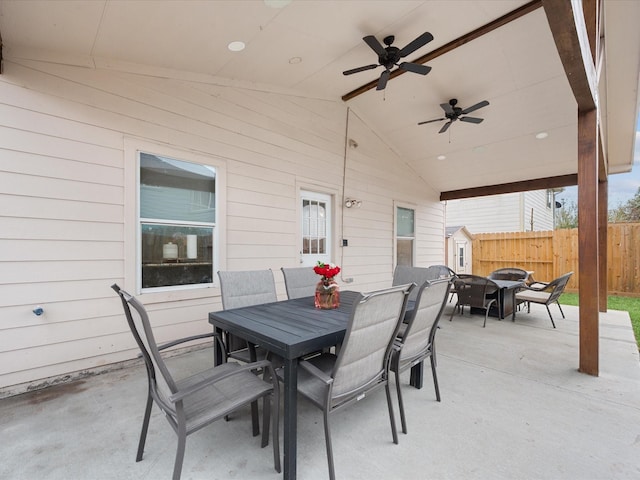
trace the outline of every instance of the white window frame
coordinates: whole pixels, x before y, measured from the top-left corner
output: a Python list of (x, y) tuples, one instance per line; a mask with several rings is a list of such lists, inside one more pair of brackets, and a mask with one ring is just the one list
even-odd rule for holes
[[(224, 231), (226, 231), (226, 162), (220, 158), (201, 154), (139, 139), (125, 137), (124, 142), (125, 179), (124, 220), (124, 285), (126, 289), (145, 296), (145, 301), (150, 303), (163, 301), (210, 297), (212, 295), (211, 288), (219, 288), (216, 272), (225, 268), (226, 248)], [(152, 288), (143, 290), (141, 286), (142, 276), (139, 204), (139, 152), (171, 158), (197, 164), (207, 165), (216, 169), (216, 220), (213, 232), (213, 248), (212, 257), (213, 283)]]
[[(397, 265), (398, 255), (397, 247), (398, 243), (398, 239), (412, 239), (412, 266), (416, 266), (417, 238), (417, 212), (416, 205), (397, 201), (394, 201), (393, 209), (393, 264), (394, 270)], [(414, 228), (413, 237), (398, 237), (397, 233), (398, 225), (398, 208), (402, 208), (412, 210), (414, 214)]]

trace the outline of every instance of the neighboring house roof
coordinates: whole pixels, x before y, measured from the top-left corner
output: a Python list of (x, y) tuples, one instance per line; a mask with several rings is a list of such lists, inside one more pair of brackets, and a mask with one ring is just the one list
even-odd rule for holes
[(445, 238), (449, 238), (456, 234), (456, 233), (461, 232), (468, 237), (468, 238), (473, 239), (473, 234), (470, 233), (465, 226), (450, 226), (445, 228)]

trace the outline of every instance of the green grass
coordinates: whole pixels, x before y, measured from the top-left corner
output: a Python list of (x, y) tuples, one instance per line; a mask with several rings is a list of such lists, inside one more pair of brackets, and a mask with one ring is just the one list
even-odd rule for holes
[[(632, 297), (608, 296), (608, 309), (627, 311), (630, 316), (633, 329), (637, 343), (640, 349), (640, 298)], [(578, 294), (574, 293), (563, 293), (559, 300), (561, 304), (567, 305), (578, 306)]]

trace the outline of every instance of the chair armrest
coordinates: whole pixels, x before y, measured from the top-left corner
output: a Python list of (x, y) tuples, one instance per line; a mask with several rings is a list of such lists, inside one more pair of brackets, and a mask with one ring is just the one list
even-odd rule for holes
[(238, 367), (231, 370), (221, 371), (215, 372), (217, 367), (214, 367), (212, 375), (169, 396), (168, 399), (174, 404), (198, 391), (222, 380), (226, 378), (234, 376), (246, 371), (250, 371), (262, 368), (270, 368), (272, 363), (266, 360), (241, 365), (237, 363)]
[(200, 334), (171, 341), (158, 346), (158, 350), (162, 351), (162, 350), (184, 343), (204, 338), (213, 337), (218, 335), (216, 333), (210, 332), (211, 333)]
[(305, 369), (306, 371), (320, 380), (324, 383), (328, 385), (333, 382), (333, 378), (328, 375), (320, 369), (311, 363), (305, 360), (299, 361), (299, 367)]

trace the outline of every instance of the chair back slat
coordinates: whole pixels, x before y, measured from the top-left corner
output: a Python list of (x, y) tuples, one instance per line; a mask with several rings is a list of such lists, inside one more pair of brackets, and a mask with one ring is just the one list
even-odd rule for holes
[(548, 305), (557, 300), (563, 292), (570, 278), (573, 274), (573, 272), (570, 272), (559, 277), (548, 284), (545, 290), (551, 290), (551, 293), (547, 301)]
[(363, 295), (354, 305), (344, 339), (334, 366), (333, 376), (334, 380), (330, 394), (333, 400), (339, 400), (340, 396), (350, 395), (359, 390), (364, 389), (384, 379), (392, 343), (398, 331), (400, 322), (405, 310), (408, 296), (413, 284), (399, 286)]
[(177, 392), (176, 384), (161, 356), (154, 337), (146, 308), (134, 297), (115, 285), (111, 287), (117, 292), (121, 299), (128, 324), (144, 359), (149, 379), (149, 385), (152, 394), (160, 406), (175, 415), (175, 410), (168, 399), (169, 395)]
[(315, 273), (312, 267), (300, 267), (288, 268), (282, 267), (281, 269), (283, 274), (287, 295), (289, 299), (301, 298), (315, 295), (315, 289), (321, 277)]
[(529, 276), (528, 272), (522, 269), (518, 268), (504, 268), (495, 270), (489, 274), (488, 278), (495, 280), (522, 281), (527, 281)]
[[(403, 266), (399, 265), (395, 268), (392, 282), (392, 286), (399, 286), (413, 283), (418, 286), (422, 285), (427, 281), (433, 279), (434, 271), (430, 271), (429, 268), (421, 267)], [(409, 298), (410, 301), (415, 301), (417, 294), (417, 290), (415, 287), (411, 292)]]
[(447, 299), (451, 281), (446, 279), (427, 282), (420, 287), (414, 309), (407, 321), (407, 327), (401, 339), (402, 347), (400, 354), (400, 360), (413, 358), (417, 356), (421, 355), (429, 349), (438, 323)]
[(265, 270), (243, 271), (219, 271), (218, 274), (220, 281), (222, 303), (224, 310), (273, 302), (277, 301), (277, 296), (273, 274), (271, 270)]

